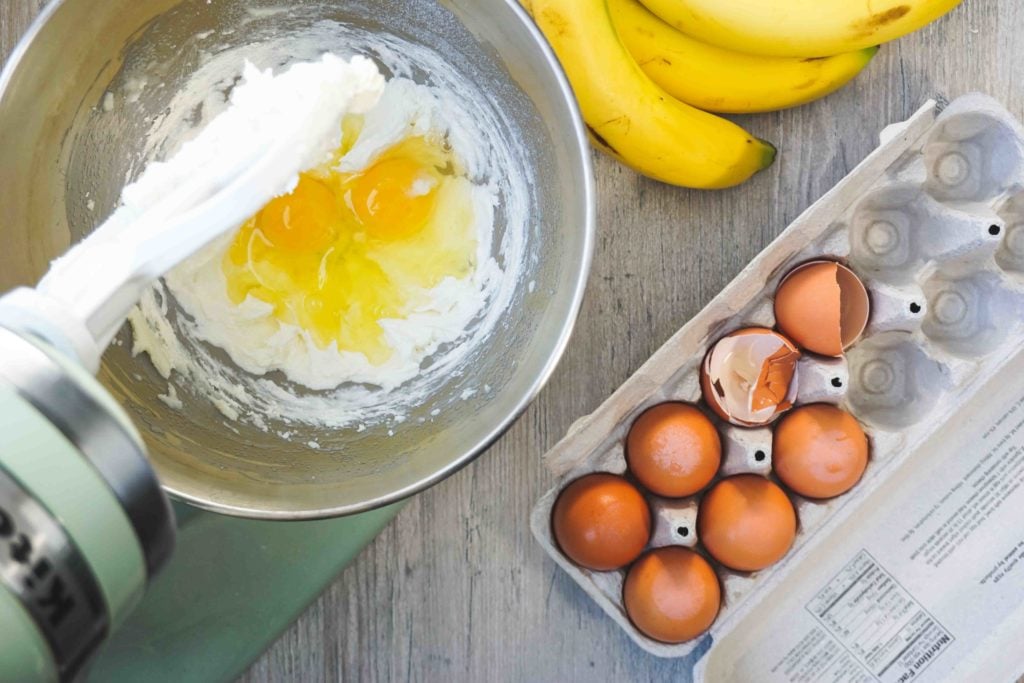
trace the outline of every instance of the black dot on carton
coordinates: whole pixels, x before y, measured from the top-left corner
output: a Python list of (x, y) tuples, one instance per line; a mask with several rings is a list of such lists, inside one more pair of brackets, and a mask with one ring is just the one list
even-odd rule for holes
[(993, 236), (998, 236), (1001, 231), (1001, 226), (992, 224), (988, 229), (989, 234)]
[(689, 530), (687, 527), (683, 526), (679, 526), (676, 531), (679, 535), (683, 537), (687, 537), (689, 534)]
[(910, 313), (916, 314), (920, 313), (922, 309), (919, 303), (914, 302), (909, 305)]
[(763, 462), (767, 456), (763, 450), (759, 450), (755, 452), (754, 457), (755, 461), (759, 462)]
[(830, 382), (831, 385), (836, 388), (840, 388), (843, 386), (843, 382), (841, 378), (837, 377), (833, 377)]

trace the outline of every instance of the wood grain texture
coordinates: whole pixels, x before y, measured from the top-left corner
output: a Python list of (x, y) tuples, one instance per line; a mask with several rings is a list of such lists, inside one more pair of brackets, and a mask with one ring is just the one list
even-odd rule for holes
[[(1024, 118), (1024, 4), (1011, 1), (967, 0), (953, 14), (917, 33), (884, 47), (866, 72), (841, 92), (801, 109), (741, 119), (752, 132), (779, 145), (778, 163), (741, 188), (720, 192), (688, 192), (643, 179), (599, 155), (595, 160), (599, 198), (599, 237), (587, 296), (572, 343), (548, 387), (506, 436), (477, 462), (412, 501), (397, 519), (241, 679), (249, 683), (290, 680), (439, 681), (689, 680), (690, 661), (659, 660), (640, 651), (542, 552), (530, 536), (527, 519), (534, 500), (553, 483), (538, 460), (576, 418), (593, 410), (663, 342), (706, 303), (793, 218), (840, 179), (875, 146), (880, 128), (905, 118), (931, 96), (953, 97), (976, 89), (997, 97), (1017, 116)], [(0, 53), (6, 55), (42, 4), (41, 0), (0, 0)]]

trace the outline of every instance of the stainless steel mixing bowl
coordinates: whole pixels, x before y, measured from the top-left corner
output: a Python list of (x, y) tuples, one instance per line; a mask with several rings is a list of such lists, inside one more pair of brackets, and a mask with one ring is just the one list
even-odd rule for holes
[[(138, 172), (149, 118), (162, 112), (177, 88), (202, 62), (205, 52), (273, 36), (299, 35), (324, 19), (395, 34), (430, 47), (486, 92), (509, 131), (526, 144), (533, 184), (528, 270), (503, 322), (471, 363), (389, 435), (384, 424), (362, 431), (297, 429), (288, 442), (245, 424), (231, 424), (209, 404), (186, 396), (183, 411), (173, 410), (158, 398), (167, 385), (144, 356), (132, 358), (129, 342), (109, 349), (100, 377), (141, 428), (163, 484), (172, 495), (208, 509), (242, 516), (289, 519), (342, 515), (376, 507), (408, 496), (447, 476), (485, 450), (521, 412), (545, 382), (566, 345), (580, 303), (589, 266), (594, 230), (593, 190), (587, 143), (569, 88), (543, 38), (513, 0), (331, 0), (293, 0), (285, 13), (271, 11), (281, 0), (53, 0), (13, 55), (0, 81), (0, 290), (37, 281), (51, 260), (115, 208), (122, 184)], [(164, 86), (133, 91), (129, 75), (142, 67), (158, 67)], [(293, 58), (284, 42), (274, 61), (280, 65)], [(465, 388), (491, 388), (467, 400), (458, 400)], [(113, 96), (130, 105), (111, 108)], [(304, 445), (313, 438), (321, 445), (318, 451)], [(320, 48), (346, 50), (344, 45), (323, 44)]]

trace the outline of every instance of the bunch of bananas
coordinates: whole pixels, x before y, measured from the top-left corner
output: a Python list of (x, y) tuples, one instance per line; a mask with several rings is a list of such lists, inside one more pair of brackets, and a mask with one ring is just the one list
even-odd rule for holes
[(810, 102), (841, 88), (863, 69), (878, 50), (878, 45), (920, 28), (954, 8), (961, 0), (725, 0), (521, 0), (546, 36), (559, 59), (574, 90), (594, 145), (644, 175), (675, 185), (711, 189), (738, 185), (773, 162), (777, 150), (732, 122), (708, 112), (743, 113), (771, 111)]

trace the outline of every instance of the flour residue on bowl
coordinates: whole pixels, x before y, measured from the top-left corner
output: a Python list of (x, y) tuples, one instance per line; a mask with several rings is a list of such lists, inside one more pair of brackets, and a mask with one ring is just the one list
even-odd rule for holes
[[(365, 426), (376, 423), (401, 423), (411, 407), (421, 405), (478, 354), (516, 295), (523, 267), (529, 188), (522, 151), (483, 94), (429, 49), (392, 36), (375, 35), (353, 28), (324, 21), (302, 41), (289, 40), (286, 49), (274, 40), (209, 56), (149, 131), (145, 153), (150, 159), (165, 158), (226, 107), (225, 85), (235, 83), (242, 59), (273, 64), (272, 55), (289, 54), (294, 62), (317, 59), (318, 45), (337, 41), (340, 33), (353, 52), (373, 57), (390, 77), (380, 104), (362, 120), (353, 144), (347, 145), (335, 168), (351, 174), (369, 168), (390, 149), (408, 138), (440, 140), (451, 154), (472, 218), (465, 229), (472, 235), (468, 270), (443, 277), (417, 295), (414, 308), (379, 323), (389, 352), (385, 357), (346, 348), (344, 340), (319, 345), (304, 327), (273, 318), (272, 303), (252, 297), (233, 302), (228, 293), (224, 264), (234, 236), (225, 237), (175, 270), (146, 294), (131, 316), (134, 353), (146, 353), (159, 373), (170, 381), (166, 404), (179, 407), (185, 394), (211, 402), (226, 418), (246, 422), (286, 438), (289, 424), (323, 427)], [(331, 33), (331, 42), (316, 32)]]

